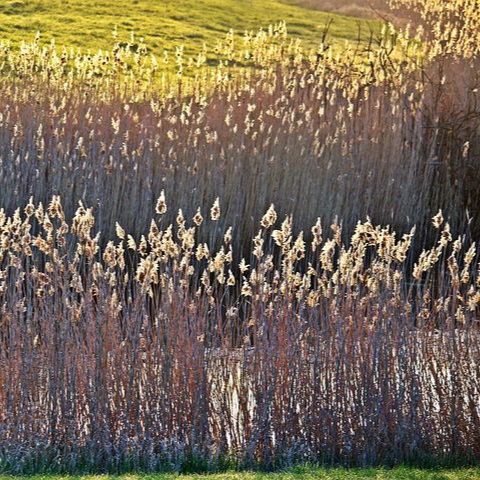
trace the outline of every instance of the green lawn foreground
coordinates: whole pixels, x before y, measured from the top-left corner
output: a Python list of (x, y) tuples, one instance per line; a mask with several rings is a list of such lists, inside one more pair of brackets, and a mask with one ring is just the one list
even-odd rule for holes
[(301, 480), (380, 480), (480, 480), (480, 468), (450, 469), (420, 469), (401, 467), (389, 470), (380, 468), (358, 469), (341, 469), (296, 468), (283, 472), (275, 473), (231, 472), (218, 474), (192, 475), (164, 474), (132, 474), (116, 476), (102, 475), (77, 476), (37, 475), (26, 477), (21, 477), (1, 475), (0, 480), (18, 480), (22, 479), (35, 480)]

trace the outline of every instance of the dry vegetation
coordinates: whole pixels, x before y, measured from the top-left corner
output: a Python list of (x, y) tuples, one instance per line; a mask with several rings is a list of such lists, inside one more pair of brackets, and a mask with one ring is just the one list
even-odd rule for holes
[(335, 53), (325, 42), (314, 52), (289, 39), (284, 23), (240, 38), (230, 33), (214, 50), (224, 59), (214, 67), (205, 53), (189, 61), (178, 48), (176, 58), (154, 59), (136, 40), (95, 55), (25, 43), (19, 50), (0, 46), (1, 69), (0, 164), (0, 278), (0, 466), (16, 472), (145, 469), (236, 466), (280, 467), (307, 461), (358, 465), (412, 462), (474, 462), (480, 456), (480, 340), (479, 331), (480, 273), (475, 241), (480, 233), (477, 163), (480, 155), (478, 1), (466, 0), (449, 4), (400, 0), (403, 8), (414, 8), (422, 21), (417, 29), (399, 31), (387, 26), (382, 36)]
[(150, 469), (229, 465), (276, 467), (307, 461), (341, 462), (348, 465), (391, 464), (416, 461), (473, 461), (479, 453), (480, 340), (478, 330), (480, 287), (475, 245), (453, 238), (440, 213), (432, 220), (439, 230), (437, 243), (418, 258), (411, 273), (406, 265), (413, 233), (397, 239), (390, 229), (359, 222), (349, 244), (342, 243), (340, 224), (332, 225), (332, 236), (324, 239), (320, 220), (311, 229), (312, 241), (307, 244), (302, 234), (293, 237), (291, 217), (278, 222), (274, 207), (269, 208), (254, 239), (252, 256), (240, 262), (237, 275), (230, 231), (225, 232), (222, 246), (217, 250), (196, 240), (199, 228), (216, 229), (222, 207), (216, 200), (205, 219), (199, 214), (189, 223), (179, 211), (175, 226), (160, 226), (168, 207), (162, 194), (149, 230), (138, 243), (117, 224), (117, 237), (102, 250), (93, 229), (95, 220), (91, 209), (80, 206), (71, 223), (67, 223), (58, 197), (47, 208), (29, 203), (23, 213), (0, 217), (2, 237), (2, 418), (0, 437), (5, 466), (19, 472), (54, 468), (72, 470), (143, 468)]
[(358, 17), (370, 18), (371, 19), (381, 16), (395, 17), (398, 13), (393, 11), (388, 0), (288, 0), (292, 3), (304, 6), (313, 9)]

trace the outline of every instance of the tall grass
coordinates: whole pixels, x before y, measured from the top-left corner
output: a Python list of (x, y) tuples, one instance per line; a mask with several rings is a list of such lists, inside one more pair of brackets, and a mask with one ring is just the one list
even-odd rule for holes
[[(338, 216), (350, 234), (358, 220), (367, 217), (405, 232), (414, 225), (423, 232), (431, 216), (441, 208), (450, 219), (454, 231), (461, 232), (467, 207), (478, 231), (478, 195), (473, 187), (479, 181), (475, 162), (479, 151), (478, 86), (476, 63), (468, 61), (458, 70), (460, 60), (434, 59), (422, 70), (419, 65), (427, 55), (416, 42), (399, 33), (386, 32), (380, 40), (350, 48), (338, 56), (326, 46), (317, 52), (308, 52), (287, 37), (281, 27), (240, 40), (230, 35), (217, 49), (225, 52), (225, 64), (213, 69), (193, 66), (187, 71), (180, 52), (168, 74), (160, 74), (153, 59), (132, 54), (128, 46), (93, 60), (67, 56), (60, 61), (55, 52), (35, 44), (24, 48), (23, 64), (18, 57), (8, 60), (12, 66), (0, 86), (0, 99), (4, 106), (0, 136), (1, 178), (0, 204), (10, 212), (31, 196), (46, 203), (52, 195), (61, 195), (68, 215), (72, 215), (79, 199), (97, 208), (102, 232), (109, 238), (117, 220), (136, 236), (147, 226), (155, 200), (163, 190), (192, 217), (198, 205), (210, 204), (216, 196), (222, 198), (225, 213), (222, 226), (235, 225), (235, 243), (244, 254), (260, 217), (272, 201), (282, 214), (293, 213), (299, 228), (309, 225), (318, 215), (328, 223)], [(246, 61), (252, 67), (243, 70)]]
[[(0, 466), (13, 472), (212, 468), (235, 465), (274, 468), (309, 461), (353, 465), (476, 461), (480, 452), (479, 355), (479, 265), (474, 241), (480, 234), (477, 161), (479, 153), (478, 44), (453, 31), (478, 21), (474, 3), (465, 1), (446, 16), (430, 1), (419, 12), (423, 22), (416, 32), (386, 27), (381, 36), (337, 52), (324, 43), (312, 52), (288, 38), (285, 23), (239, 38), (231, 33), (215, 47), (222, 63), (213, 66), (205, 53), (190, 61), (179, 48), (174, 59), (155, 60), (142, 45), (125, 44), (95, 55), (41, 46), (39, 39), (14, 51), (5, 43), (0, 48), (0, 182), (0, 416)], [(322, 225), (332, 225), (332, 237), (322, 231)]]
[(359, 222), (348, 245), (342, 242), (340, 224), (332, 224), (332, 236), (323, 235), (320, 221), (311, 228), (312, 242), (305, 243), (303, 234), (293, 237), (291, 216), (280, 222), (273, 206), (268, 209), (252, 242), (252, 256), (241, 261), (236, 275), (229, 231), (218, 250), (196, 240), (203, 229), (214, 228), (223, 207), (215, 201), (208, 218), (186, 221), (180, 212), (175, 226), (162, 226), (167, 205), (163, 196), (158, 201), (156, 218), (139, 244), (117, 224), (117, 236), (101, 250), (92, 210), (80, 206), (69, 226), (58, 198), (53, 199), (48, 209), (29, 203), (23, 213), (1, 217), (1, 268), (0, 457), (4, 468), (14, 472), (54, 470), (75, 472), (96, 470), (217, 468), (227, 465), (272, 468), (308, 461), (357, 465), (442, 462), (474, 462), (480, 451), (480, 403), (479, 265), (475, 246), (462, 237), (454, 240), (440, 212), (434, 219), (438, 241), (407, 267), (413, 232), (398, 239), (390, 229)]

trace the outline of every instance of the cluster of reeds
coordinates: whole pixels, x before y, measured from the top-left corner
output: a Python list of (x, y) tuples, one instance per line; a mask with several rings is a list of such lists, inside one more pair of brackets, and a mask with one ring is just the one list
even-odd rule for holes
[(261, 220), (248, 258), (240, 258), (232, 246), (232, 230), (222, 231), (223, 243), (217, 248), (198, 240), (202, 231), (218, 226), (222, 205), (217, 199), (211, 208), (187, 219), (179, 210), (174, 226), (163, 223), (168, 206), (161, 194), (149, 229), (137, 240), (117, 224), (115, 237), (102, 248), (92, 209), (80, 205), (70, 223), (66, 219), (58, 196), (47, 206), (31, 203), (11, 216), (0, 214), (0, 295), (1, 313), (0, 348), (0, 460), (3, 468), (18, 472), (55, 469), (64, 471), (181, 468), (217, 468), (225, 465), (276, 467), (304, 461), (339, 462), (349, 465), (433, 461), (474, 461), (480, 453), (480, 333), (479, 329), (480, 275), (476, 247), (465, 236), (454, 238), (441, 213), (435, 216), (436, 242), (416, 259), (409, 255), (415, 232), (398, 237), (390, 228), (359, 222), (349, 242), (342, 242), (342, 225), (334, 222), (329, 235), (318, 220), (309, 231), (294, 235), (291, 215), (280, 220), (272, 204)]
[(139, 49), (132, 52), (132, 44), (93, 56), (41, 46), (37, 41), (15, 53), (5, 48), (4, 75), (0, 84), (0, 146), (1, 170), (0, 203), (9, 213), (31, 196), (46, 203), (52, 195), (62, 195), (66, 213), (71, 216), (79, 199), (97, 209), (102, 232), (111, 237), (117, 221), (137, 235), (148, 225), (148, 213), (162, 190), (184, 207), (187, 215), (192, 216), (197, 205), (210, 204), (217, 196), (223, 199), (225, 215), (222, 225), (231, 224), (237, 226), (234, 243), (247, 254), (248, 240), (265, 210), (273, 201), (281, 214), (293, 213), (300, 228), (311, 224), (319, 214), (327, 223), (341, 217), (347, 232), (352, 233), (357, 221), (369, 215), (374, 222), (393, 225), (397, 230), (408, 230), (414, 225), (423, 232), (431, 216), (441, 208), (450, 219), (454, 231), (461, 231), (467, 207), (478, 231), (479, 220), (476, 159), (480, 151), (476, 69), (470, 63), (460, 70), (445, 66), (422, 66), (428, 45), (388, 26), (380, 38), (338, 52), (324, 44), (312, 52), (287, 36), (284, 23), (239, 39), (230, 33), (215, 49), (224, 59), (216, 68), (203, 65), (206, 57), (199, 58), (199, 68), (178, 55), (172, 68), (165, 66), (162, 74), (154, 71), (158, 62)]
[[(151, 56), (141, 39), (115, 45), (111, 52), (88, 53), (42, 45), (40, 38), (17, 49), (0, 44), (0, 418), (0, 467), (14, 471), (185, 468), (259, 465), (268, 468), (312, 461), (357, 465), (431, 461), (472, 462), (480, 455), (479, 266), (474, 240), (480, 235), (479, 183), (480, 123), (478, 64), (478, 1), (453, 2), (442, 11), (439, 2), (397, 1), (397, 5), (415, 8), (423, 22), (417, 29), (386, 26), (382, 33), (340, 50), (329, 47), (326, 38), (314, 50), (289, 37), (284, 23), (239, 37), (231, 32), (210, 51), (206, 46), (196, 59), (185, 58), (181, 48), (159, 60)], [(332, 228), (332, 236), (323, 233), (319, 217)]]
[(431, 46), (429, 54), (431, 58), (437, 56), (453, 55), (462, 58), (478, 58), (480, 51), (480, 31), (478, 27), (480, 23), (480, 2), (476, 0), (458, 0), (451, 2), (444, 2), (437, 0), (391, 0), (390, 3), (395, 7), (406, 8), (418, 14), (422, 21), (422, 28), (429, 39)]

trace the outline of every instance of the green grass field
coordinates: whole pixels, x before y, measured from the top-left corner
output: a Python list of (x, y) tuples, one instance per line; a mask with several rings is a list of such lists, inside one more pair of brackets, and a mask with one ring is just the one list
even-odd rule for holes
[(286, 21), (291, 35), (312, 44), (320, 40), (326, 24), (332, 19), (330, 34), (333, 42), (355, 41), (358, 37), (360, 25), (363, 38), (369, 37), (370, 29), (377, 30), (379, 23), (317, 11), (295, 5), (285, 0), (15, 0), (0, 1), (0, 39), (9, 40), (16, 46), (23, 40), (33, 40), (37, 32), (41, 32), (43, 42), (49, 42), (53, 37), (58, 45), (87, 48), (94, 50), (110, 48), (113, 43), (112, 30), (117, 25), (120, 39), (128, 40), (132, 31), (139, 37), (143, 37), (151, 52), (159, 56), (163, 54), (165, 48), (171, 49), (177, 45), (184, 44), (186, 54), (193, 54), (200, 50), (205, 42), (210, 47), (231, 28), (240, 33), (265, 27), (274, 22)]
[[(480, 480), (480, 469), (436, 470), (426, 470), (406, 468), (398, 468), (390, 470), (380, 469), (333, 469), (329, 470), (297, 468), (281, 473), (229, 473), (202, 475), (147, 474), (143, 475), (138, 474), (117, 476), (48, 476), (37, 475), (28, 477), (29, 480), (301, 480), (400, 480)], [(22, 477), (0, 476), (0, 480), (16, 480)]]

